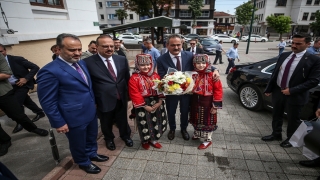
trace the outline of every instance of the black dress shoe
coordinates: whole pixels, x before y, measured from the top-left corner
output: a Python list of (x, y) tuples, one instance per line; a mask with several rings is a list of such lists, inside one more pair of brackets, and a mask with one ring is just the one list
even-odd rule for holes
[(281, 143), (280, 146), (286, 148), (292, 147), (291, 142), (290, 144), (289, 139), (287, 139)]
[(129, 139), (123, 139), (124, 143), (125, 141), (126, 146), (131, 147), (133, 146), (133, 142), (132, 139), (128, 138)]
[(220, 64), (224, 64), (224, 62), (220, 62)]
[(107, 149), (111, 150), (112, 151), (116, 149), (116, 148), (115, 144), (113, 140), (109, 140), (111, 141), (106, 141), (106, 145)]
[(181, 130), (181, 133), (184, 140), (189, 140), (190, 138), (188, 132), (185, 130)]
[(305, 161), (299, 161), (299, 164), (306, 167), (320, 167), (320, 163), (314, 160), (307, 160)]
[(271, 141), (278, 140), (282, 140), (282, 136), (281, 135), (275, 136), (277, 135), (271, 135), (273, 134), (266, 136), (265, 136), (261, 138), (263, 141)]
[(91, 164), (87, 166), (83, 166), (79, 165), (79, 168), (90, 174), (96, 174), (101, 172), (101, 169), (97, 166), (95, 164)]
[(48, 131), (43, 129), (38, 128), (34, 129), (36, 130), (30, 131), (37, 134), (40, 136), (47, 136), (48, 135)]
[(8, 149), (11, 145), (11, 141), (7, 141), (9, 142), (1, 143), (0, 146), (0, 156), (2, 156), (6, 154), (7, 154), (8, 150)]
[(98, 155), (89, 159), (92, 161), (103, 162), (108, 160), (109, 158), (109, 157), (102, 155), (96, 154)]
[(45, 117), (45, 116), (44, 112), (40, 112), (42, 113), (37, 113), (37, 114), (32, 120), (32, 122), (35, 122), (39, 120), (40, 118)]
[(170, 130), (168, 134), (169, 135), (167, 135), (169, 140), (173, 140), (175, 137), (175, 130)]
[(12, 132), (12, 133), (16, 133), (22, 131), (20, 130), (24, 130), (23, 129), (22, 125), (17, 123), (15, 127)]

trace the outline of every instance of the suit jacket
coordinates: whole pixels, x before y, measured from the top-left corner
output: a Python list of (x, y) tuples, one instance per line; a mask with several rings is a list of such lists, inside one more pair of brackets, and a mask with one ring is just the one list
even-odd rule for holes
[(87, 51), (83, 52), (82, 51), (81, 59), (84, 59), (93, 55), (91, 52)]
[[(162, 79), (167, 73), (167, 71), (169, 67), (171, 68), (175, 68), (176, 70), (176, 67), (173, 62), (171, 58), (169, 53), (166, 53), (157, 58), (157, 67), (158, 73)], [(181, 51), (181, 60), (182, 64), (181, 65), (182, 71), (192, 71), (194, 70), (193, 63), (193, 55), (191, 52), (185, 51)]]
[(66, 124), (71, 128), (79, 126), (88, 123), (96, 118), (96, 111), (94, 95), (92, 88), (92, 84), (89, 73), (87, 69), (84, 61), (77, 62), (85, 74), (88, 82), (85, 82), (79, 73), (67, 63), (58, 58), (44, 66), (39, 72), (37, 76), (38, 90), (37, 90), (40, 103), (44, 111), (48, 117), (51, 125), (54, 128), (59, 128)]
[[(297, 65), (289, 81), (289, 87), (290, 95), (286, 96), (289, 103), (293, 105), (303, 105), (307, 103), (309, 99), (309, 92), (308, 90), (318, 85), (320, 78), (320, 58), (314, 55), (310, 54), (306, 52), (302, 57), (300, 61)], [(276, 86), (277, 88), (277, 79), (280, 68), (282, 64), (285, 60), (292, 52), (286, 52), (281, 54), (276, 65), (275, 69), (265, 90), (265, 93), (271, 93)]]
[[(26, 85), (29, 89), (33, 89), (36, 82), (34, 78), (34, 77), (39, 70), (39, 67), (35, 64), (22, 57), (18, 56), (15, 56), (7, 55), (8, 61), (10, 65), (10, 67), (14, 76), (19, 79), (20, 78), (25, 78), (29, 81), (26, 84)], [(29, 70), (30, 68), (30, 72)]]
[(103, 112), (107, 112), (111, 111), (115, 108), (117, 100), (117, 90), (123, 103), (124, 107), (127, 107), (128, 95), (128, 82), (130, 77), (128, 61), (127, 61), (126, 57), (118, 55), (112, 55), (117, 71), (117, 77), (116, 82), (110, 73), (108, 69), (98, 54), (96, 54), (84, 60), (86, 63), (91, 77), (98, 110)]
[[(198, 47), (196, 47), (196, 54), (204, 54), (205, 53), (203, 49)], [(190, 52), (191, 48), (192, 47), (190, 47), (185, 50)]]

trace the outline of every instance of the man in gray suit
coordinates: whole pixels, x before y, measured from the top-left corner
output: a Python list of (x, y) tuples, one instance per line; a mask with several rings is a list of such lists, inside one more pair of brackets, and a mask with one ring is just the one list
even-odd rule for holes
[(97, 53), (97, 50), (96, 41), (92, 40), (89, 44), (88, 46), (88, 50), (84, 52), (82, 52), (81, 59), (84, 59), (89, 57)]

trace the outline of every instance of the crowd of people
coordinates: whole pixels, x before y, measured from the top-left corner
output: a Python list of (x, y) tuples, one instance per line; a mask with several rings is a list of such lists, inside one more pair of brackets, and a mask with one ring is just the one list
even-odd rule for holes
[[(147, 150), (152, 146), (157, 149), (162, 147), (158, 140), (162, 137), (165, 131), (169, 130), (167, 137), (170, 141), (175, 138), (176, 124), (176, 114), (180, 115), (180, 132), (184, 140), (190, 139), (187, 129), (189, 123), (194, 127), (191, 140), (202, 140), (197, 149), (207, 149), (212, 143), (212, 134), (218, 128), (217, 111), (222, 108), (223, 96), (223, 91), (219, 73), (196, 40), (190, 40), (190, 48), (185, 47), (185, 43), (179, 35), (170, 35), (166, 40), (166, 46), (160, 52), (153, 47), (151, 39), (147, 38), (143, 40), (143, 48), (140, 54), (136, 55), (134, 71), (131, 76), (125, 48), (118, 38), (113, 39), (108, 35), (100, 35), (95, 41), (91, 41), (86, 52), (82, 52), (82, 45), (80, 40), (77, 36), (63, 33), (56, 38), (56, 45), (52, 46), (53, 61), (49, 63), (39, 70), (38, 66), (21, 57), (7, 55), (5, 47), (0, 44), (0, 108), (12, 119), (18, 124), (14, 129), (15, 133), (24, 129), (42, 136), (48, 136), (48, 131), (39, 128), (33, 123), (46, 115), (51, 125), (59, 133), (65, 134), (69, 141), (70, 151), (75, 163), (87, 173), (97, 174), (102, 170), (91, 161), (102, 162), (106, 161), (110, 158), (97, 153), (97, 136), (99, 119), (104, 137), (106, 148), (112, 151), (118, 148), (114, 141), (113, 124), (119, 129), (120, 137), (128, 147), (132, 147), (131, 131), (127, 119), (128, 100), (132, 100), (133, 108), (132, 113), (135, 119), (142, 147)], [(319, 40), (315, 44), (312, 50), (307, 50), (311, 40), (309, 36), (293, 35), (292, 52), (280, 53), (278, 62), (265, 91), (266, 96), (272, 95), (273, 109), (272, 134), (261, 138), (265, 141), (282, 140), (282, 117), (285, 107), (289, 107), (287, 113), (288, 117), (287, 138), (279, 145), (285, 148), (293, 146), (288, 141), (300, 124), (300, 115), (301, 109), (308, 99), (308, 90), (317, 85), (320, 80), (320, 57), (313, 55), (319, 52)], [(183, 72), (188, 71), (196, 72), (192, 77), (194, 84), (192, 94), (174, 95), (165, 95), (153, 89), (155, 81), (164, 78), (170, 68)], [(226, 75), (234, 65), (235, 58), (239, 61), (238, 43), (234, 43), (228, 51), (224, 51), (221, 40), (218, 46), (214, 63), (222, 63), (222, 52), (225, 52), (229, 64), (226, 70)], [(11, 144), (10, 136), (0, 126), (0, 156), (6, 155)], [(28, 94), (29, 90), (33, 88), (35, 82), (34, 77), (37, 73), (38, 95), (42, 109), (33, 102)], [(320, 166), (320, 160), (303, 161), (299, 164), (306, 166)], [(32, 110), (37, 115), (31, 120), (24, 114), (24, 106)], [(176, 112), (179, 104), (179, 112)]]

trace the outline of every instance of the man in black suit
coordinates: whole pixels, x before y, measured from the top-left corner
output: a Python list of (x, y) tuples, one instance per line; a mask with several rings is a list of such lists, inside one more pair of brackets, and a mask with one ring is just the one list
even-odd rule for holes
[(306, 52), (306, 48), (310, 45), (311, 37), (309, 36), (299, 35), (297, 34), (293, 36), (291, 52), (282, 53), (279, 57), (274, 71), (266, 88), (265, 93), (266, 97), (272, 94), (273, 116), (272, 127), (273, 131), (271, 135), (262, 137), (263, 142), (264, 141), (282, 140), (282, 134), (281, 136), (283, 120), (282, 117), (286, 108), (288, 122), (287, 133), (287, 139), (280, 144), (281, 147), (293, 147), (289, 142), (289, 140), (301, 123), (300, 118), (301, 109), (308, 101), (309, 92), (308, 90), (318, 85), (320, 77), (320, 58)]
[[(34, 88), (35, 81), (34, 77), (39, 70), (39, 67), (35, 64), (29, 61), (22, 57), (17, 56), (7, 55), (6, 49), (4, 45), (0, 44), (0, 52), (4, 55), (13, 74), (9, 79), (9, 81), (11, 84), (13, 88), (13, 92), (20, 105), (26, 107), (36, 114), (36, 115), (32, 120), (32, 122), (38, 121), (41, 118), (45, 116), (45, 115), (42, 109), (38, 107), (36, 103), (32, 101), (32, 100), (28, 94), (29, 90)], [(17, 123), (16, 127), (14, 128), (13, 133), (16, 133), (22, 130), (24, 128), (19, 124)]]
[(189, 41), (190, 45), (190, 48), (187, 48), (186, 51), (189, 51), (193, 53), (193, 55), (196, 54), (204, 54), (204, 50), (201, 48), (196, 46), (197, 42), (196, 39), (193, 39)]
[(120, 133), (120, 136), (127, 146), (133, 146), (133, 142), (130, 137), (131, 131), (127, 121), (128, 84), (130, 78), (128, 60), (123, 56), (113, 54), (115, 45), (113, 39), (106, 35), (101, 35), (96, 39), (98, 53), (85, 59), (92, 81), (93, 89), (97, 105), (97, 113), (100, 120), (101, 127), (106, 143), (106, 147), (110, 150), (115, 150), (116, 147), (113, 140), (115, 137), (112, 131), (113, 124), (116, 123)]

